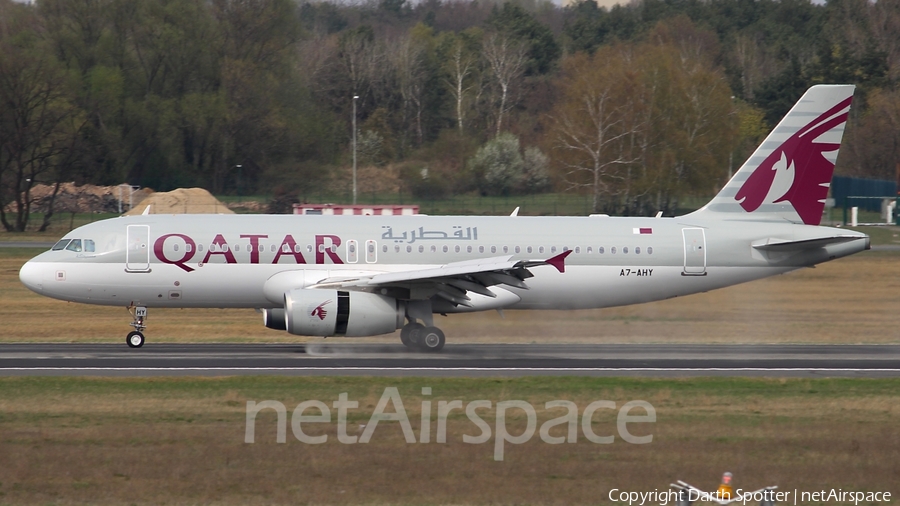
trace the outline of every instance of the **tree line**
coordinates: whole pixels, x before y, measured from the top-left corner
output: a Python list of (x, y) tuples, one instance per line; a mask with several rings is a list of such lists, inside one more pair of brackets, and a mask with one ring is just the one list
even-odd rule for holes
[(0, 220), (8, 231), (27, 227), (31, 185), (75, 180), (99, 184), (130, 183), (162, 190), (198, 185), (218, 194), (297, 193), (328, 185), (341, 187), (351, 160), (351, 124), (356, 110), (358, 163), (396, 178), (405, 191), (428, 197), (465, 193), (500, 195), (557, 190), (589, 193), (595, 212), (642, 214), (674, 211), (685, 197), (712, 194), (810, 84), (834, 82), (857, 84), (859, 92), (837, 168), (842, 174), (893, 179), (900, 156), (900, 95), (895, 88), (900, 58), (900, 1), (831, 0), (820, 6), (805, 0), (639, 0), (607, 9), (587, 0), (561, 7), (541, 0), (423, 0), (369, 0), (354, 4), (282, 0), (42, 0), (29, 4), (0, 0)]

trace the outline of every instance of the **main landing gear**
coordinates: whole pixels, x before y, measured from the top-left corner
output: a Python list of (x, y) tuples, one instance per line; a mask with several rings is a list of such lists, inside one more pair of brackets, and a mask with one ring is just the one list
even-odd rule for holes
[(415, 321), (411, 321), (401, 329), (401, 340), (404, 345), (409, 348), (432, 352), (438, 352), (444, 347), (445, 341), (444, 333), (438, 328), (433, 326), (429, 327)]
[(141, 348), (146, 340), (142, 332), (146, 329), (144, 321), (147, 316), (147, 308), (142, 306), (136, 307), (132, 306), (128, 308), (133, 317), (133, 321), (130, 324), (135, 330), (129, 333), (126, 338), (127, 345), (132, 348)]

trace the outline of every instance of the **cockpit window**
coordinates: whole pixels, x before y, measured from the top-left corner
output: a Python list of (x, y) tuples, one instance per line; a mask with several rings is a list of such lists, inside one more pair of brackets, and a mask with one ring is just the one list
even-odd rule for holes
[(82, 241), (79, 239), (73, 239), (65, 249), (69, 251), (80, 252), (82, 251)]
[(63, 239), (59, 241), (51, 248), (51, 251), (59, 251), (65, 249), (66, 245), (70, 242), (70, 239)]
[(94, 241), (90, 239), (86, 239), (85, 241), (84, 239), (84, 251), (87, 252), (95, 252), (95, 243)]

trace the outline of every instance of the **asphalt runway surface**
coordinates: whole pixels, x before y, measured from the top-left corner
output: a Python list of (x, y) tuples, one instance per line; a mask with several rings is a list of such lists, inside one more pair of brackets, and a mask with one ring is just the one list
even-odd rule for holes
[(400, 344), (374, 344), (324, 341), (302, 344), (171, 344), (149, 343), (139, 349), (131, 349), (123, 344), (0, 344), (0, 375), (171, 376), (277, 375), (466, 376), (506, 376), (551, 375), (675, 377), (696, 376), (825, 377), (900, 377), (900, 345), (695, 345), (449, 344), (439, 354), (409, 350)]

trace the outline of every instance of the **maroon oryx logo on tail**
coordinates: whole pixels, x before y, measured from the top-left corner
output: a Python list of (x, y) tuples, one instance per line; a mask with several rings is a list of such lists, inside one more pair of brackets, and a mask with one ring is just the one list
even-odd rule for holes
[(310, 313), (310, 317), (317, 317), (321, 320), (325, 319), (327, 315), (327, 312), (324, 306), (332, 302), (332, 300), (328, 300), (315, 307)]
[(790, 202), (805, 224), (819, 225), (835, 164), (826, 157), (824, 153), (839, 150), (840, 144), (816, 141), (821, 135), (846, 122), (853, 97), (849, 97), (816, 118), (785, 141), (761, 163), (744, 183), (734, 197), (747, 212), (753, 212), (765, 203)]

